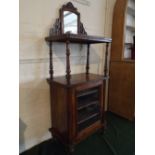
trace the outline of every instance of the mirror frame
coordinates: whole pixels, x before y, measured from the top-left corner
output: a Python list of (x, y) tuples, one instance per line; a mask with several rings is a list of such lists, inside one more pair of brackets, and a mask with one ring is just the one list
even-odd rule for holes
[(65, 33), (64, 32), (64, 17), (63, 19), (64, 16), (63, 15), (64, 11), (69, 11), (77, 15), (77, 34), (79, 34), (79, 31), (80, 27), (79, 29), (80, 25), (80, 14), (77, 10), (77, 7), (76, 9), (71, 2), (67, 3), (65, 6), (64, 4), (60, 10), (60, 14), (61, 28), (61, 34), (67, 34)]
[[(63, 12), (65, 11), (69, 11), (77, 15), (78, 22), (77, 25), (77, 34), (72, 33), (75, 35), (87, 35), (87, 32), (86, 32), (84, 27), (81, 21), (80, 20), (80, 14), (77, 10), (77, 8), (75, 8), (71, 2), (66, 3), (68, 4), (63, 5), (59, 11), (59, 18), (56, 19), (56, 21), (53, 26), (50, 30), (49, 34), (50, 36), (57, 35), (62, 35), (67, 34), (69, 33), (64, 33), (64, 27), (63, 16)], [(70, 34), (72, 34), (71, 32)]]

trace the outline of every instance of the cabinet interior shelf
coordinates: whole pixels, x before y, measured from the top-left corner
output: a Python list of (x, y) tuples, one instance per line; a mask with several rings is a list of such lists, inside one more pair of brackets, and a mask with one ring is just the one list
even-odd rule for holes
[(79, 102), (78, 105), (78, 110), (80, 110), (87, 107), (92, 105), (96, 105), (99, 104), (99, 101), (95, 100), (93, 101), (91, 101), (88, 99), (84, 100), (83, 102)]
[(99, 112), (91, 112), (91, 114), (84, 114), (80, 116), (79, 117), (77, 125), (78, 124), (79, 125), (89, 120), (90, 119), (99, 115)]
[(125, 43), (126, 46), (132, 46), (134, 44), (132, 43)]
[(134, 32), (135, 32), (135, 27), (130, 25), (126, 25), (126, 28), (131, 31)]
[(99, 90), (93, 90), (84, 92), (78, 94), (77, 97), (80, 97), (93, 94), (97, 92)]
[(124, 62), (133, 63), (136, 61), (130, 58), (124, 58), (123, 60)]
[(125, 45), (127, 49), (131, 49), (133, 47), (133, 43), (125, 43)]
[(133, 9), (133, 8), (128, 6), (127, 10), (128, 14), (129, 14), (135, 17), (135, 9)]
[[(82, 92), (79, 92), (77, 95), (77, 104), (78, 116), (78, 120), (77, 124), (79, 125), (86, 122), (91, 119), (98, 116), (100, 112), (99, 103), (100, 105), (99, 96), (99, 88), (97, 87), (92, 88), (94, 89), (89, 89)], [(84, 123), (83, 125), (85, 125)]]
[(80, 124), (78, 124), (78, 132), (80, 132), (80, 131), (89, 127), (92, 125), (93, 125), (99, 121), (101, 117), (100, 116), (99, 114), (94, 114), (94, 116), (93, 116), (87, 120)]

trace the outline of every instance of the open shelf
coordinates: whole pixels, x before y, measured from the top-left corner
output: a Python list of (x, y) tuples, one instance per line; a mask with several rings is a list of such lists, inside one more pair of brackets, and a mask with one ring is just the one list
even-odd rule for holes
[(123, 61), (127, 62), (131, 62), (129, 61), (133, 59), (130, 58), (133, 58), (134, 54), (133, 56), (133, 49), (134, 43), (131, 42), (134, 42), (133, 37), (134, 35), (135, 37), (135, 9), (134, 9), (135, 7), (134, 0), (133, 1), (129, 0), (126, 2), (128, 3), (126, 15), (126, 19), (125, 22), (126, 20), (125, 27), (126, 25), (125, 36), (125, 42), (127, 42), (123, 44), (125, 44), (124, 53), (124, 57)]
[(132, 46), (134, 44), (132, 43), (125, 43), (126, 46)]
[(113, 39), (99, 36), (97, 36), (84, 35), (80, 34), (82, 35), (73, 34), (67, 33), (69, 34), (54, 35), (50, 36), (45, 38), (46, 41), (51, 42), (51, 41), (54, 42), (64, 42), (68, 40), (72, 43), (79, 43), (84, 44), (89, 43), (89, 44), (104, 43), (110, 43), (113, 41), (111, 40)]
[(131, 31), (134, 32), (135, 32), (135, 27), (130, 25), (126, 25), (126, 28)]
[(132, 8), (128, 6), (127, 10), (128, 14), (129, 14), (135, 17), (135, 10)]
[(130, 58), (124, 58), (123, 60), (124, 62), (133, 63), (136, 61)]

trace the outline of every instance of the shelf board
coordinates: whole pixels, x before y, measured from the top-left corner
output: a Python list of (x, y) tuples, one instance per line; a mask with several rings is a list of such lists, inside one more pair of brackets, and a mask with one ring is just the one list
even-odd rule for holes
[(125, 62), (134, 63), (135, 61), (135, 60), (128, 58), (124, 58), (123, 61)]
[(126, 28), (131, 31), (134, 32), (135, 32), (135, 27), (130, 25), (126, 25)]
[(132, 8), (128, 6), (127, 9), (128, 14), (129, 14), (135, 17), (135, 9)]
[(133, 47), (133, 43), (125, 43), (125, 45), (127, 49), (131, 49)]
[(125, 43), (126, 46), (132, 46), (134, 44), (132, 43)]
[(95, 90), (91, 90), (83, 92), (78, 94), (77, 97), (80, 97), (92, 94), (99, 92), (98, 91), (96, 88)]
[[(83, 123), (78, 125), (78, 132), (82, 134), (83, 133), (90, 128), (94, 127), (95, 126), (97, 125), (95, 124), (100, 124), (100, 115), (97, 115), (97, 116), (90, 119)], [(78, 135), (79, 135), (79, 134), (78, 133)]]
[(79, 125), (94, 117), (95, 117), (100, 114), (97, 112), (95, 113), (94, 113), (90, 115), (90, 114), (87, 116), (82, 116), (84, 117), (80, 119), (77, 124)]
[(86, 73), (81, 73), (79, 74), (72, 74), (71, 77), (69, 85), (68, 86), (68, 82), (65, 75), (63, 76), (54, 77), (53, 80), (49, 78), (48, 80), (47, 78), (48, 83), (53, 83), (53, 82), (61, 85), (69, 87), (85, 83), (94, 82), (96, 82), (102, 80), (107, 80), (108, 77), (102, 76), (104, 75), (93, 74), (89, 73), (91, 74), (86, 75)]
[(76, 43), (87, 44), (104, 43), (110, 43), (113, 41), (111, 40), (113, 39), (109, 38), (98, 36), (82, 35), (76, 34), (69, 34), (71, 33), (67, 34), (53, 35), (52, 35), (48, 37), (45, 38), (46, 41), (51, 42), (64, 42), (68, 41), (72, 43)]
[(88, 100), (84, 100), (83, 102), (79, 102), (78, 104), (78, 108), (76, 109), (80, 110), (89, 106), (96, 105), (100, 102), (97, 100), (90, 101), (90, 99), (86, 99)]

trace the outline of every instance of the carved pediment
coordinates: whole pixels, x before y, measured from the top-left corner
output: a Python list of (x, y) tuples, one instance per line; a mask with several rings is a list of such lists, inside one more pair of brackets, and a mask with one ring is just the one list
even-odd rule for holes
[(75, 8), (73, 4), (71, 2), (67, 2), (69, 3), (63, 5), (61, 9), (67, 9), (76, 10), (77, 12), (77, 8)]

